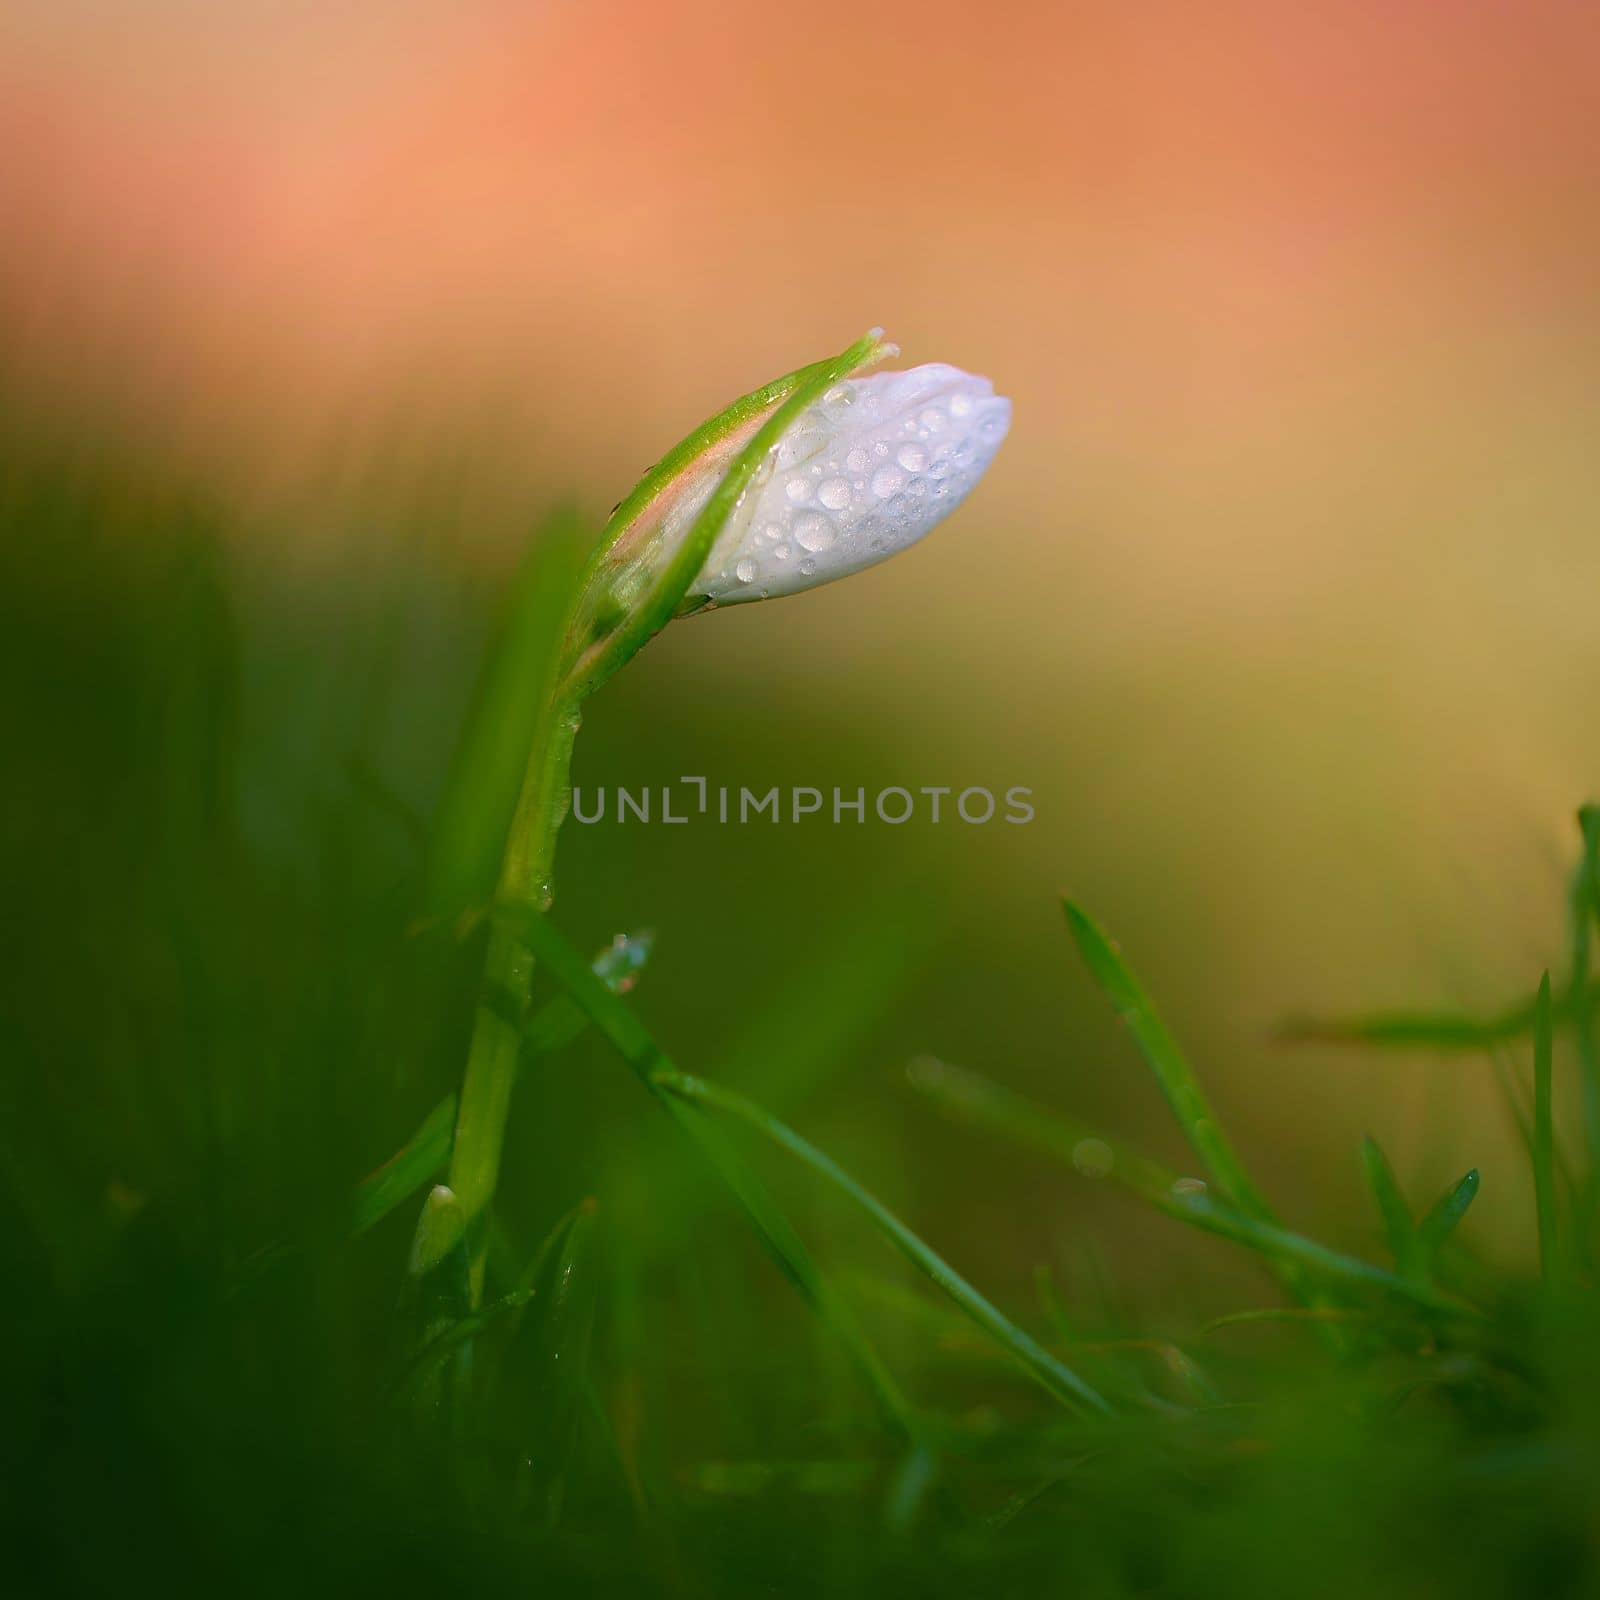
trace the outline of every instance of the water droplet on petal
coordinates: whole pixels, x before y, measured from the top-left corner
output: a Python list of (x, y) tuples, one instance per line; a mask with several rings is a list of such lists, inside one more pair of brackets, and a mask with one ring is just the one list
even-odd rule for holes
[(842, 478), (832, 478), (821, 484), (818, 493), (818, 499), (826, 507), (833, 510), (841, 510), (847, 507), (850, 501), (850, 487)]
[(817, 513), (811, 513), (799, 518), (795, 525), (794, 534), (797, 543), (806, 551), (817, 552), (830, 548), (835, 541), (834, 528), (827, 518)]
[(774, 559), (782, 561), (789, 559), (792, 553), (790, 546), (786, 544), (779, 544), (774, 548), (772, 552)]
[(897, 453), (896, 459), (903, 468), (910, 472), (920, 472), (927, 463), (926, 453), (919, 445), (908, 443), (901, 446)]
[(935, 408), (928, 408), (921, 413), (919, 420), (923, 428), (930, 432), (937, 432), (944, 428), (946, 419), (942, 411)]
[(811, 484), (803, 477), (797, 476), (790, 479), (785, 488), (785, 494), (791, 502), (797, 504), (802, 503), (810, 497), (811, 491)]
[(898, 493), (905, 483), (905, 477), (898, 467), (891, 465), (885, 465), (878, 468), (871, 481), (872, 492), (880, 499), (887, 499)]
[(813, 575), (817, 569), (817, 562), (811, 558), (806, 558), (799, 563), (799, 570), (802, 575), (809, 576)]
[(869, 463), (869, 456), (863, 448), (857, 446), (849, 451), (846, 458), (846, 466), (851, 472), (858, 473), (864, 471)]
[(737, 561), (734, 571), (734, 575), (741, 584), (751, 584), (759, 574), (759, 564), (749, 556)]

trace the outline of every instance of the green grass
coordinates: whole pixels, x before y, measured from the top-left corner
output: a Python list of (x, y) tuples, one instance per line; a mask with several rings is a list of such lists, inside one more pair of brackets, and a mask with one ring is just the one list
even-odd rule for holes
[[(881, 1126), (840, 1122), (828, 1087), (843, 1063), (878, 1051), (885, 1014), (914, 1004), (938, 917), (917, 901), (867, 892), (793, 964), (792, 979), (748, 1006), (701, 968), (695, 934), (715, 917), (715, 884), (691, 907), (628, 907), (664, 925), (654, 944), (592, 939), (587, 884), (562, 878), (557, 910), (491, 903), (538, 687), (551, 677), (552, 604), (546, 583), (460, 591), (454, 631), (440, 623), (436, 581), (386, 594), (379, 610), (431, 642), (370, 679), (335, 672), (373, 577), (268, 604), (215, 501), (149, 460), (11, 433), (0, 493), (6, 711), (0, 1125), (7, 1590), (17, 1593), (1583, 1595), (1600, 1579), (1592, 1505), (1600, 1488), (1600, 1307), (1593, 1288), (1597, 813), (1586, 809), (1565, 904), (1568, 969), (1527, 998), (1485, 997), (1480, 1012), (1301, 1022), (1285, 1032), (1403, 1051), (1509, 1051), (1508, 1085), (1531, 1075), (1524, 1196), (1496, 1193), (1476, 1169), (1439, 1192), (1373, 1141), (1343, 1153), (1368, 1190), (1359, 1213), (1304, 1227), (1252, 1177), (1191, 1060), (1124, 954), (1077, 904), (1061, 933), (1061, 972), (1077, 974), (1072, 1027), (1092, 1028), (1092, 1007), (1121, 1019), (1121, 1068), (1153, 1077), (1174, 1125), (1110, 1131), (1075, 1114), (1075, 1084), (1038, 1095), (926, 1055), (911, 1063)], [(507, 1158), (480, 1234), (445, 1180), (474, 1015), (488, 1008), (513, 1042)], [(1121, 1288), (1127, 1241), (1194, 1262), (1184, 1287), (1160, 1297)], [(1485, 1209), (1529, 1198), (1537, 1222), (1504, 1261), (1474, 1229)], [(481, 987), (484, 950), (498, 936), (531, 962), (527, 1003)], [(1030, 1208), (1057, 1208), (1082, 1254), (1031, 1262), (1018, 1242), (1038, 1238)], [(760, 941), (797, 939), (776, 900)], [(706, 998), (695, 1008), (661, 1003), (674, 985)], [(1198, 1176), (1161, 1159), (1181, 1139)], [(316, 686), (365, 683), (346, 703)]]

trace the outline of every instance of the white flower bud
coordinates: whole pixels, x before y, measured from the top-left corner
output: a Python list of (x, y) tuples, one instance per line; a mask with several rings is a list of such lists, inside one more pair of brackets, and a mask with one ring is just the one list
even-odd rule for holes
[(576, 704), (607, 679), (672, 618), (715, 606), (795, 593), (873, 565), (914, 543), (962, 502), (984, 472), (1009, 429), (1010, 405), (986, 380), (941, 363), (867, 377), (855, 375), (898, 351), (875, 329), (835, 357), (797, 370), (742, 398), (694, 431), (652, 468), (615, 511), (593, 555), (569, 624), (563, 693)]
[[(990, 381), (940, 363), (841, 381), (798, 417), (766, 455), (686, 596), (716, 605), (791, 594), (862, 570), (912, 545), (960, 504), (980, 478), (1009, 430), (1010, 401), (995, 395)], [(672, 521), (686, 526), (709, 497), (721, 475), (709, 475), (674, 511)]]

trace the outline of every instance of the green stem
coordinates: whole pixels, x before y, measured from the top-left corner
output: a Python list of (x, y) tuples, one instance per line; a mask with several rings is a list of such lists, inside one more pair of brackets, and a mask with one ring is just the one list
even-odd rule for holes
[[(496, 1186), (511, 1096), (523, 1038), (535, 958), (512, 931), (497, 923), (491, 930), (472, 1039), (463, 1080), (448, 1181), (466, 1214), (470, 1231), (473, 1301), (481, 1301), (487, 1248), (489, 1204)], [(509, 834), (497, 894), (499, 903), (545, 909), (551, 900), (551, 875), (557, 834), (568, 808), (571, 755), (579, 721), (575, 703), (559, 699), (552, 704), (532, 754)]]

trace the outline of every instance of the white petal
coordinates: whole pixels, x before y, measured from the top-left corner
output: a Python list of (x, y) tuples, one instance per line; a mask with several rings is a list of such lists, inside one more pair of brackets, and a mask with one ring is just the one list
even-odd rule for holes
[(990, 381), (940, 363), (900, 372), (880, 373), (840, 383), (796, 421), (760, 469), (689, 592), (719, 605), (790, 594), (839, 578), (886, 559), (920, 539), (964, 500), (988, 466), (1009, 428), (1011, 402), (994, 394)]

